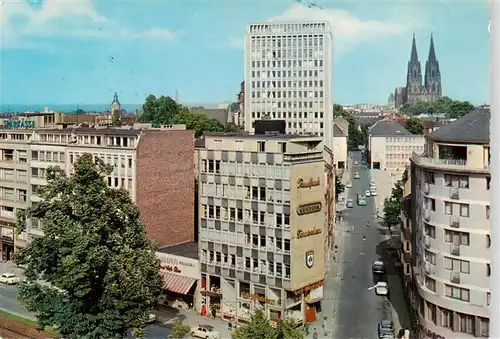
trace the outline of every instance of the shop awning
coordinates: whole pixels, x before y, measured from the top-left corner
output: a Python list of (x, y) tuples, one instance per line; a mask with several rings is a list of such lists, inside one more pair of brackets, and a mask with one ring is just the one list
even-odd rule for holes
[(180, 294), (187, 294), (196, 281), (196, 279), (168, 273), (163, 273), (163, 288), (172, 292)]

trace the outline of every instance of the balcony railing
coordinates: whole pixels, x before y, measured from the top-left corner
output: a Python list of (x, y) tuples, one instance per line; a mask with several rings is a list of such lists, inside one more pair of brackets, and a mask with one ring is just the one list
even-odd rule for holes
[(459, 228), (460, 226), (460, 217), (458, 216), (453, 215), (451, 216), (450, 217), (450, 226), (454, 228)]
[(430, 157), (419, 155), (414, 152), (412, 153), (411, 160), (418, 165), (426, 167), (447, 170), (470, 171), (485, 173), (489, 173), (489, 162), (482, 162), (478, 163), (471, 161), (467, 161), (467, 159), (450, 159), (446, 158), (442, 159), (434, 157)]
[(458, 272), (450, 272), (450, 280), (451, 282), (456, 284), (460, 284), (460, 273)]
[(460, 245), (458, 244), (451, 244), (450, 247), (450, 252), (452, 255), (459, 256), (460, 254)]
[(452, 199), (456, 200), (460, 199), (459, 188), (457, 187), (450, 187), (449, 197)]

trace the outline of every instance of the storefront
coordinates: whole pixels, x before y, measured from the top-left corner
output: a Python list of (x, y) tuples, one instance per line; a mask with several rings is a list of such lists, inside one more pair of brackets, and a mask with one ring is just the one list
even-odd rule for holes
[(197, 297), (199, 294), (200, 269), (199, 260), (156, 251), (156, 255), (160, 262), (160, 273), (163, 278), (163, 289), (162, 298), (159, 299), (161, 303), (174, 308), (189, 308), (200, 309), (200, 301)]
[(14, 243), (15, 237), (14, 224), (6, 221), (0, 220), (0, 260), (13, 260), (14, 250)]

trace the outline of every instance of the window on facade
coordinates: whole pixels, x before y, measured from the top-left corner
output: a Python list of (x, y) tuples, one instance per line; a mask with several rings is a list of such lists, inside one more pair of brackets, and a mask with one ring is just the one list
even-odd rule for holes
[(481, 337), (483, 337), (488, 338), (489, 336), (489, 320), (490, 319), (486, 318), (479, 317), (479, 322), (480, 328), (479, 332)]
[(453, 213), (453, 204), (450, 202), (444, 202), (445, 206), (445, 214), (450, 215), (454, 214)]
[(488, 264), (486, 264), (486, 275), (488, 278), (491, 274), (491, 266), (488, 262)]
[(463, 217), (469, 217), (469, 205), (467, 204), (460, 204), (460, 216)]
[(427, 276), (425, 276), (425, 287), (434, 292), (436, 291), (436, 281), (433, 279)]
[(486, 179), (486, 184), (487, 190), (490, 190), (490, 185), (491, 179), (492, 178), (488, 177)]
[(470, 262), (468, 261), (450, 258), (451, 257), (445, 257), (444, 259), (444, 263), (445, 269), (450, 270), (455, 272), (459, 272), (467, 274), (471, 273), (470, 272)]
[(444, 327), (451, 329), (453, 328), (453, 312), (447, 309), (441, 308), (440, 309), (441, 313), (440, 320), (440, 324), (443, 328)]
[(486, 219), (488, 219), (489, 221), (490, 217), (490, 206), (486, 206)]
[(475, 334), (475, 316), (466, 314), (458, 313), (459, 323), (459, 331), (462, 332), (471, 334)]
[(425, 204), (427, 209), (432, 210), (430, 211), (435, 211), (435, 199), (427, 198), (426, 197), (426, 202)]
[(450, 285), (445, 285), (445, 295), (450, 298), (456, 299), (468, 302), (470, 301), (470, 290)]
[(425, 235), (426, 235), (434, 239), (435, 239), (436, 235), (436, 228), (434, 226), (427, 224), (425, 224)]
[(251, 268), (251, 258), (247, 257), (245, 257), (245, 268), (246, 270), (250, 270)]
[(434, 265), (436, 265), (436, 255), (433, 253), (427, 250), (425, 250), (425, 255), (424, 253), (425, 261), (430, 263)]
[(445, 242), (457, 244), (455, 245), (462, 245), (469, 246), (469, 242), (470, 234), (465, 232), (460, 232), (456, 231), (448, 230), (445, 229)]
[(435, 184), (435, 177), (434, 172), (428, 171), (427, 170), (425, 177), (425, 182), (429, 184)]
[(265, 142), (261, 141), (258, 141), (257, 143), (258, 151), (261, 152), (265, 152), (266, 150), (265, 146)]
[(491, 294), (492, 293), (488, 292), (486, 294), (486, 302), (487, 306), (490, 306), (491, 300)]
[(428, 319), (431, 321), (435, 324), (437, 324), (437, 309), (436, 305), (426, 301), (427, 307), (428, 312), (427, 313)]
[(444, 177), (445, 185), (446, 187), (465, 188), (469, 188), (469, 177), (467, 176), (462, 176), (447, 174), (446, 173)]
[(252, 186), (252, 200), (258, 200), (259, 190), (259, 188), (254, 186)]
[(490, 235), (486, 235), (486, 248), (490, 248), (491, 244), (491, 239)]

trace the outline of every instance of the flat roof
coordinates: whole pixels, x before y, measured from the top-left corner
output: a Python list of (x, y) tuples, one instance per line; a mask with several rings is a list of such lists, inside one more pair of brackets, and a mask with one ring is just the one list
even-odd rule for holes
[(158, 252), (184, 257), (188, 258), (197, 259), (199, 258), (198, 249), (198, 243), (196, 242), (188, 242), (190, 243), (186, 243), (167, 247), (159, 248)]
[(289, 139), (287, 140), (296, 139), (305, 139), (318, 140), (320, 141), (324, 139), (320, 136), (312, 135), (288, 134), (271, 133), (269, 134), (249, 134), (246, 132), (211, 132), (207, 133), (204, 133), (203, 136), (208, 137), (225, 137), (247, 139)]

